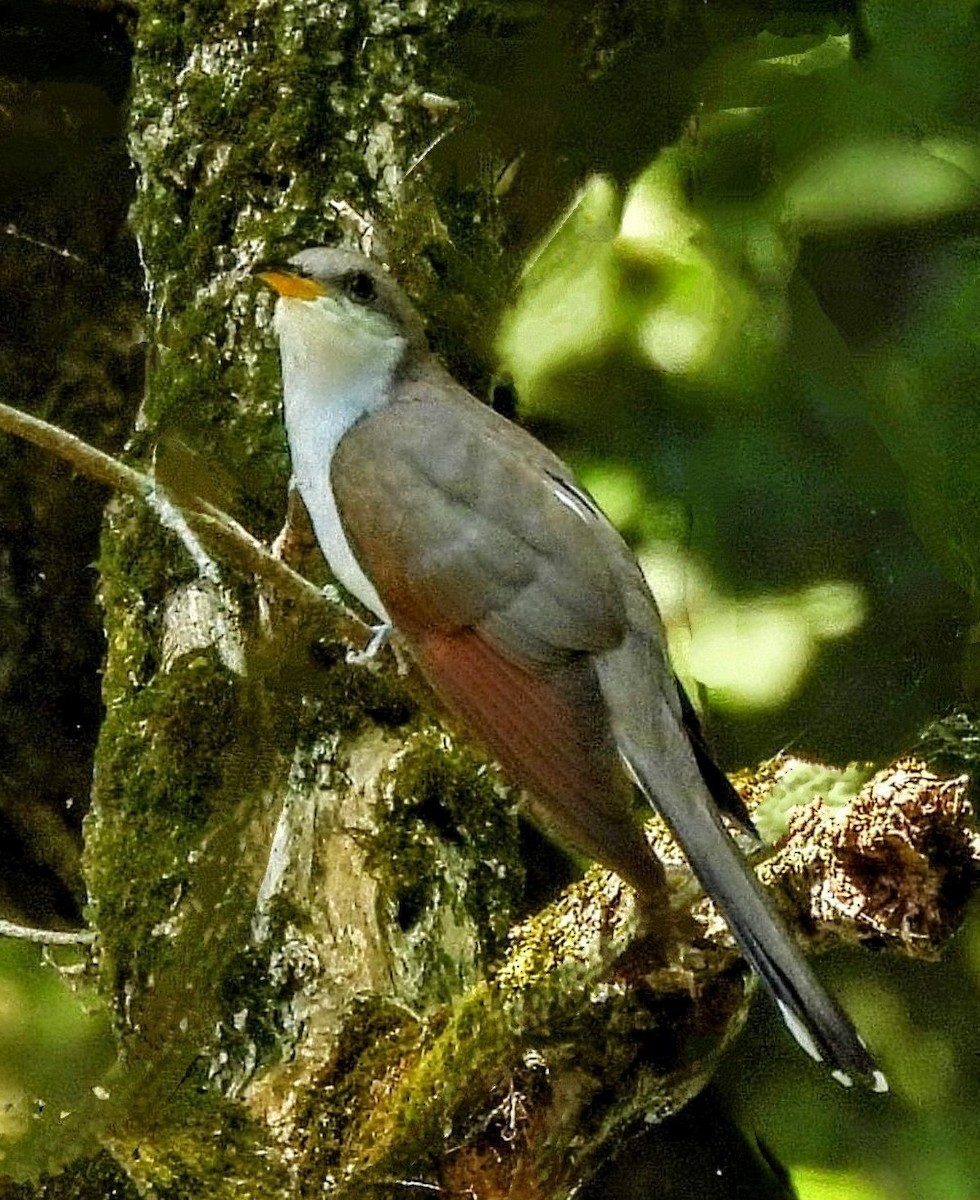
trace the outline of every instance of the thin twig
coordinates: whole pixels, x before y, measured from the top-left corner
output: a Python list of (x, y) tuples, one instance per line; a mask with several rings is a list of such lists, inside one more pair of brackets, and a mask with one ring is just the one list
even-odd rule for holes
[[(335, 592), (319, 588), (271, 553), (266, 546), (226, 513), (203, 500), (197, 509), (181, 510), (187, 522), (202, 539), (218, 548), (225, 559), (238, 569), (255, 575), (291, 599), (314, 610), (328, 621), (332, 631), (338, 638), (358, 644), (370, 637), (372, 629), (341, 604)], [(22, 438), (68, 462), (84, 475), (147, 503), (160, 515), (160, 505), (150, 502), (163, 491), (153, 476), (132, 468), (61, 428), (0, 402), (0, 429)]]
[(86, 476), (116, 489), (144, 500), (155, 487), (151, 477), (131, 468), (72, 434), (0, 401), (0, 428), (21, 437), (69, 462)]
[(48, 945), (91, 945), (95, 939), (95, 933), (91, 930), (63, 931), (47, 930), (24, 926), (5, 920), (0, 920), (0, 936)]
[(23, 232), (15, 223), (7, 223), (3, 230), (4, 235), (49, 252), (56, 256), (74, 261), (86, 267), (90, 265), (80, 256), (64, 247), (58, 246), (39, 237)]
[[(226, 513), (209, 502), (202, 501), (199, 509), (190, 511), (187, 515), (188, 522), (202, 537), (220, 547), (225, 553), (226, 559), (239, 569), (259, 576), (296, 601), (316, 607), (339, 605), (340, 601), (332, 590), (326, 592), (295, 571), (282, 559), (274, 556), (262, 542)], [(369, 633), (368, 627), (363, 625), (364, 632)]]

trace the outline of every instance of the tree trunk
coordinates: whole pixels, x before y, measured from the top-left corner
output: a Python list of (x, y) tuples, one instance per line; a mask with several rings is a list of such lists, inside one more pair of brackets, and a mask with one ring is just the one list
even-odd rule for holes
[[(215, 1121), (230, 1096), (247, 1120), (237, 1135), (239, 1177), (259, 1147), (277, 1195), (290, 1158), (272, 1148), (326, 1065), (410, 1012), (419, 1018), (468, 991), (498, 954), (522, 885), (514, 811), (503, 785), (419, 712), (394, 673), (347, 666), (342, 648), (274, 596), (258, 596), (252, 579), (200, 563), (152, 508), (121, 500), (112, 506), (100, 563), (109, 648), (104, 683), (106, 715), (97, 754), (93, 807), (86, 826), (86, 868), (100, 948), (100, 977), (119, 1018), (126, 1065), (109, 1089), (118, 1146), (141, 1146), (146, 1182), (157, 1179), (157, 1156), (145, 1154), (148, 1126), (163, 1130), (158, 1145), (202, 1181), (212, 1173), (208, 1143), (174, 1149), (175, 1131)], [(419, 172), (405, 183), (413, 159), (450, 116), (421, 93), (438, 90), (449, 10), (427, 16), (389, 5), (186, 4), (166, 1), (141, 8), (134, 67), (131, 142), (140, 173), (134, 223), (148, 280), (150, 365), (135, 449), (188, 505), (220, 475), (236, 482), (219, 497), (252, 529), (271, 537), (285, 509), (288, 464), (278, 410), (278, 362), (269, 331), (271, 300), (249, 275), (260, 257), (337, 237), (336, 199), (385, 221), (393, 245), (416, 254), (431, 241), (444, 248), (454, 212), (442, 220)], [(496, 252), (486, 222), (467, 231), (470, 259), (488, 259)], [(485, 210), (491, 198), (474, 192), (473, 204)]]

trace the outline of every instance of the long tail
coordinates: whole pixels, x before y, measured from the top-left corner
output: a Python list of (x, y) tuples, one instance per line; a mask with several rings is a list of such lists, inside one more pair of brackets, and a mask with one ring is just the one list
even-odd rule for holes
[(658, 764), (621, 748), (626, 764), (642, 792), (669, 825), (703, 887), (719, 907), (745, 957), (773, 997), (790, 1032), (809, 1055), (830, 1067), (833, 1078), (846, 1087), (859, 1080), (879, 1092), (888, 1091), (888, 1084), (847, 1015), (822, 986), (802, 952), (776, 914), (750, 866), (726, 830), (719, 815), (703, 786), (693, 790), (665, 787), (654, 790), (651, 781), (664, 779)]

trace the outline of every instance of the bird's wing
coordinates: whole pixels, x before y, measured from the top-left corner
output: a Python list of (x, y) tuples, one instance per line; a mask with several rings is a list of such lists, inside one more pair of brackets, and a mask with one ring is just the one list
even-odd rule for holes
[(620, 585), (603, 543), (613, 531), (589, 497), (576, 486), (564, 464), (533, 439), (458, 389), (450, 401), (420, 383), (396, 402), (364, 418), (343, 437), (333, 457), (331, 476), (341, 521), (354, 553), (403, 631), (474, 629), (500, 652), (524, 663), (546, 667), (567, 661), (570, 655), (603, 652), (622, 641), (627, 620)]
[[(367, 417), (345, 434), (335, 453), (330, 471), (339, 515), (352, 550), (442, 702), (541, 803), (546, 822), (560, 837), (611, 867), (648, 895), (659, 893), (663, 878), (633, 813), (631, 793), (606, 716), (593, 657), (621, 643), (628, 623), (621, 586), (603, 541), (619, 538), (559, 460), (520, 430), (460, 391), (451, 403), (420, 386), (395, 403)], [(631, 571), (639, 572), (623, 547)]]
[(791, 1031), (813, 1056), (828, 1062), (841, 1082), (863, 1079), (880, 1091), (887, 1085), (847, 1017), (822, 987), (723, 826), (717, 803), (747, 824), (744, 805), (701, 747), (696, 720), (669, 671), (655, 607), (625, 546), (554, 455), (462, 392), (435, 397), (423, 384), (345, 433), (330, 468), (340, 517), (353, 551), (447, 708), (472, 727), (512, 775), (536, 793), (557, 832), (614, 869), (648, 896), (658, 895), (663, 877), (631, 812), (620, 755), (641, 790), (665, 818), (750, 961), (777, 1001)]

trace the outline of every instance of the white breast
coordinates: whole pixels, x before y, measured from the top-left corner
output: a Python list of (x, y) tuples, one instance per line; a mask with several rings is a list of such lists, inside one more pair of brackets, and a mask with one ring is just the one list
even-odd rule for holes
[(376, 590), (359, 565), (342, 528), (330, 481), (330, 468), (334, 451), (346, 431), (363, 415), (385, 404), (393, 373), (406, 345), (400, 337), (380, 338), (338, 321), (328, 302), (280, 299), (277, 304), (275, 323), (279, 336), (283, 378), (285, 423), (295, 481), (310, 514), (317, 540), (334, 575), (341, 585), (384, 622), (389, 618)]

